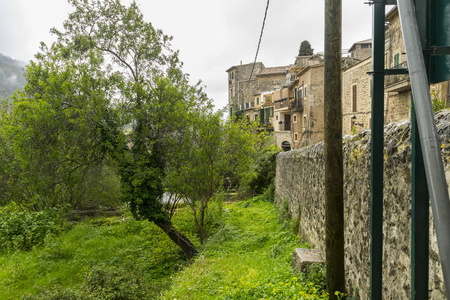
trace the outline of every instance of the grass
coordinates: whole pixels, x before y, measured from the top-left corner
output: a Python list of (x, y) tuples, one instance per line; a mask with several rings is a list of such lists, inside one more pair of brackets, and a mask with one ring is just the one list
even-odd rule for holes
[(283, 225), (278, 217), (279, 213), (273, 204), (256, 199), (232, 204), (226, 207), (222, 227), (211, 237), (203, 248), (200, 256), (187, 268), (176, 274), (173, 279), (173, 284), (169, 290), (163, 292), (161, 299), (225, 299), (327, 299), (327, 294), (320, 290), (320, 283), (309, 282), (301, 275), (292, 273), (291, 264), (293, 250), (298, 246), (298, 238), (292, 234), (290, 229)]
[(188, 210), (183, 208), (176, 214), (174, 222), (177, 228), (190, 237), (201, 251), (192, 263), (187, 262), (181, 250), (156, 226), (146, 221), (139, 222), (129, 218), (118, 217), (93, 219), (73, 226), (57, 236), (49, 236), (42, 245), (34, 247), (31, 251), (13, 251), (0, 254), (0, 299), (208, 299), (328, 299), (321, 289), (322, 282), (309, 282), (300, 275), (291, 271), (292, 252), (298, 245), (298, 239), (289, 228), (289, 222), (280, 222), (280, 213), (272, 203), (254, 199), (225, 206), (223, 213), (217, 213), (213, 232), (205, 245), (199, 246), (198, 240), (194, 235), (195, 228)]
[[(151, 299), (157, 296), (161, 289), (167, 288), (170, 284), (170, 275), (186, 264), (182, 253), (159, 228), (148, 222), (116, 217), (96, 219), (79, 224), (59, 236), (49, 239), (42, 247), (36, 247), (30, 252), (18, 251), (4, 254), (0, 256), (0, 299), (20, 299), (24, 296), (38, 299), (41, 295), (43, 299), (51, 298), (56, 299), (62, 298), (62, 293), (70, 294), (85, 299), (85, 291), (90, 289), (92, 295), (104, 287), (92, 285), (92, 279), (104, 270), (109, 270), (112, 275), (121, 271), (121, 276), (130, 281), (139, 278), (147, 296)], [(102, 276), (109, 278), (107, 273)]]

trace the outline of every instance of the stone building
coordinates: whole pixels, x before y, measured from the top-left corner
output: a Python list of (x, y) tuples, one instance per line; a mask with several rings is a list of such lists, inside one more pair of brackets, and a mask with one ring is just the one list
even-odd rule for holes
[[(385, 77), (385, 107), (386, 111), (385, 118), (385, 123), (390, 123), (410, 118), (411, 85), (409, 75), (390, 75)], [(407, 68), (406, 53), (401, 30), (400, 20), (397, 7), (396, 6), (386, 14), (386, 23), (388, 24), (385, 33), (385, 69), (392, 69)]]
[(361, 130), (370, 128), (371, 124), (371, 90), (372, 76), (368, 74), (372, 69), (372, 60), (370, 56), (356, 64), (343, 69), (342, 80), (342, 129), (344, 135), (353, 133)]
[(291, 107), (290, 105), (292, 97), (290, 93), (289, 88), (284, 87), (273, 92), (272, 101), (273, 99), (274, 111), (273, 127), (274, 129), (274, 138), (276, 145), (284, 150), (291, 150), (292, 146), (291, 125)]
[(316, 143), (324, 139), (324, 64), (316, 64), (299, 69), (292, 69), (293, 78), (290, 92), (292, 95), (291, 110), (293, 148), (296, 149)]
[(350, 57), (355, 58), (360, 60), (364, 60), (372, 55), (372, 39), (368, 39), (361, 41), (357, 42), (352, 45), (348, 52), (350, 53)]
[[(372, 62), (371, 55), (356, 64), (343, 69), (342, 86), (343, 108), (343, 133), (347, 134), (371, 128), (371, 94), (372, 84), (371, 75), (366, 73), (372, 71)], [(386, 75), (385, 82), (384, 119), (387, 124), (410, 118), (411, 96), (411, 87), (409, 75)], [(406, 54), (397, 7), (395, 6), (386, 14), (385, 51), (385, 69), (392, 69), (407, 68)], [(450, 99), (450, 89), (448, 81), (429, 86), (431, 97), (433, 102), (440, 102), (442, 107), (446, 105)], [(350, 49), (351, 57), (361, 57), (362, 53), (353, 53), (366, 49), (356, 47), (357, 42)]]
[(226, 71), (228, 74), (228, 101), (230, 113), (230, 117), (238, 111), (242, 111), (245, 107), (245, 104), (251, 102), (253, 98), (256, 87), (256, 74), (260, 72), (264, 67), (263, 63), (259, 62), (254, 64), (252, 63), (248, 64), (233, 66)]

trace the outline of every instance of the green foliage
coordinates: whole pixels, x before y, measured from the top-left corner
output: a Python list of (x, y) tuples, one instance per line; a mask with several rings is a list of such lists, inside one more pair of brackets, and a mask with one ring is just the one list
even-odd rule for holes
[(439, 96), (439, 91), (433, 91), (431, 97), (432, 102), (433, 110), (435, 113), (447, 107), (447, 102), (440, 97)]
[(274, 145), (270, 145), (265, 147), (257, 153), (254, 163), (253, 168), (256, 175), (249, 184), (249, 187), (255, 195), (260, 194), (264, 192), (273, 182), (275, 177), (276, 165), (276, 155), (282, 150)]
[[(0, 254), (0, 294), (3, 299), (19, 299), (24, 295), (24, 299), (156, 299), (162, 289), (167, 289), (171, 282), (170, 277), (178, 270), (186, 265), (183, 253), (167, 236), (164, 232), (152, 223), (145, 221), (137, 221), (128, 216), (121, 217), (98, 218), (75, 225), (69, 230), (64, 231), (57, 235), (48, 235), (40, 245), (34, 247), (29, 251), (18, 250), (13, 252)], [(174, 220), (178, 225), (178, 214)]]
[(313, 55), (313, 50), (315, 50), (311, 48), (311, 44), (307, 40), (303, 40), (300, 46), (299, 52), (299, 56), (308, 56)]
[(171, 289), (163, 292), (161, 299), (272, 299), (328, 299), (327, 293), (320, 290), (320, 287), (301, 275), (292, 273), (291, 264), (292, 252), (297, 246), (296, 238), (289, 231), (284, 229), (277, 217), (277, 209), (273, 203), (262, 201), (258, 196), (250, 200), (225, 206), (223, 225), (219, 229), (206, 243), (200, 256), (190, 266), (175, 275)]
[(308, 268), (308, 281), (312, 282), (312, 283), (322, 291), (326, 291), (326, 268), (325, 264), (321, 263), (312, 263)]
[(31, 250), (34, 246), (42, 245), (47, 238), (61, 232), (62, 230), (62, 222), (56, 210), (52, 210), (48, 211), (44, 211), (31, 213), (21, 212), (14, 212), (0, 217), (0, 251), (13, 251), (18, 250), (27, 251)]
[(198, 234), (202, 243), (206, 240), (208, 233), (208, 207), (214, 201), (218, 204), (224, 197), (223, 192), (226, 178), (232, 177), (238, 180), (242, 186), (246, 186), (253, 175), (251, 165), (255, 149), (254, 145), (258, 138), (252, 132), (252, 124), (237, 121), (224, 123), (221, 119), (221, 114), (200, 113), (191, 121), (190, 130), (186, 131), (183, 139), (183, 143), (178, 152), (174, 154), (169, 163), (169, 172), (166, 178), (166, 184), (172, 192), (181, 196), (191, 209), (198, 229)]
[(87, 174), (94, 168), (98, 168), (105, 157), (100, 133), (97, 129), (99, 124), (113, 112), (108, 106), (111, 93), (111, 84), (105, 84), (104, 74), (98, 69), (101, 59), (95, 51), (91, 51), (88, 58), (66, 61), (62, 59), (62, 48), (55, 46), (49, 49), (43, 46), (44, 53), (36, 56), (38, 61), (30, 63), (27, 67), (26, 75), (28, 82), (23, 92), (16, 94), (10, 99), (11, 103), (3, 102), (0, 111), (0, 162), (2, 166), (0, 173), (0, 200), (3, 204), (13, 200), (24, 209), (37, 211), (68, 203), (75, 207), (85, 199)]

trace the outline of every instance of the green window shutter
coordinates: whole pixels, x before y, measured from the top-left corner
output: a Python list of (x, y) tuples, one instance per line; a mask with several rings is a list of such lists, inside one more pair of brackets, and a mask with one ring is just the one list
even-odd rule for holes
[(399, 64), (399, 53), (398, 53), (394, 55), (394, 67), (397, 67)]

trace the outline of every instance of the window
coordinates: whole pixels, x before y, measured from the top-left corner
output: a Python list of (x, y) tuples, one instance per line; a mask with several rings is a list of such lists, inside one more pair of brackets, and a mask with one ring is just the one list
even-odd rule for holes
[(297, 97), (297, 90), (295, 87), (294, 92), (294, 96), (295, 100), (299, 99)]
[(259, 105), (259, 97), (257, 97), (257, 103), (255, 104)]
[(308, 97), (307, 96), (307, 88), (305, 85), (304, 90), (304, 98)]
[(303, 91), (304, 90), (300, 89), (298, 91), (298, 99), (303, 99)]
[(293, 117), (293, 122), (297, 122), (297, 117), (295, 114)]
[(294, 137), (295, 141), (298, 141), (298, 135), (296, 134), (294, 134)]
[(394, 68), (398, 67), (399, 65), (399, 53), (396, 53), (394, 56)]
[(306, 129), (307, 117), (305, 114), (303, 117), (303, 131), (307, 130)]
[(278, 114), (276, 117), (276, 120), (278, 120)]
[(363, 49), (365, 49), (370, 48), (370, 44), (362, 44), (361, 47)]
[(353, 85), (352, 88), (352, 111), (355, 112), (357, 111), (357, 85)]
[(254, 121), (257, 121), (258, 119), (258, 114), (255, 114), (254, 117)]

